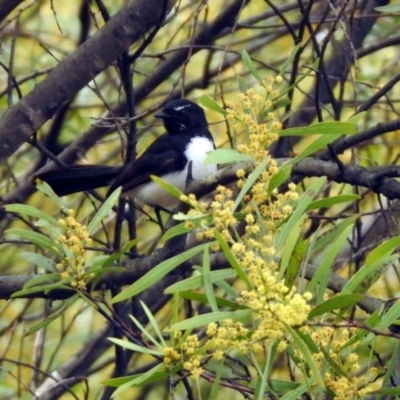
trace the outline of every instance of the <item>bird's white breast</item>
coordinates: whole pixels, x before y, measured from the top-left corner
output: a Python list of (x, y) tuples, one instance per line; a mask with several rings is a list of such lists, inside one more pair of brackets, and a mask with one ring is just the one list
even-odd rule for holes
[[(186, 158), (189, 160), (186, 165), (183, 171), (169, 173), (161, 177), (166, 181), (183, 192), (185, 191), (188, 174), (188, 168), (190, 161), (192, 162), (191, 169), (191, 177), (195, 180), (200, 180), (217, 171), (217, 164), (210, 164), (204, 165), (204, 161), (208, 153), (214, 149), (213, 143), (209, 139), (202, 137), (195, 137), (190, 142), (185, 151)], [(178, 205), (179, 200), (166, 192), (158, 185), (154, 181), (141, 185), (129, 192), (130, 197), (134, 197), (138, 201), (146, 204), (157, 205), (170, 210), (174, 209)]]
[[(209, 164), (205, 165), (204, 161), (206, 157), (209, 152), (214, 150), (213, 143), (209, 139), (202, 137), (196, 137), (191, 140), (185, 151), (185, 154), (190, 163), (192, 160), (192, 176), (194, 180), (199, 180), (204, 178), (210, 174), (216, 172), (217, 168), (217, 164)], [(185, 168), (185, 184), (188, 171), (188, 163)]]

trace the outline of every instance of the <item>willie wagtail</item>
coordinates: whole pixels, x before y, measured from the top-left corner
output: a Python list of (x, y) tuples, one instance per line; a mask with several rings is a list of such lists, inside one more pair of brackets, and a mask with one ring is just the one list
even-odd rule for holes
[(179, 200), (163, 190), (160, 186), (151, 180), (150, 176), (155, 175), (165, 180), (183, 192), (189, 179), (198, 180), (203, 178), (217, 170), (217, 164), (204, 165), (204, 161), (208, 153), (216, 148), (211, 134), (208, 129), (208, 124), (203, 109), (193, 102), (183, 99), (176, 99), (168, 102), (162, 110), (154, 116), (163, 119), (166, 132), (155, 140), (137, 159), (122, 166), (76, 165), (63, 167), (34, 176), (48, 183), (58, 196), (62, 196), (73, 193), (97, 188), (110, 185), (107, 196), (122, 185), (122, 193), (138, 203), (143, 203), (160, 209), (171, 210), (178, 206)]

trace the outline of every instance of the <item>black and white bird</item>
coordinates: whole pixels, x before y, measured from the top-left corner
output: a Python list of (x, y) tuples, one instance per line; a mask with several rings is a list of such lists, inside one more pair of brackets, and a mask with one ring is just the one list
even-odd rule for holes
[(188, 179), (199, 180), (217, 171), (217, 164), (204, 164), (204, 160), (209, 152), (216, 148), (211, 134), (208, 129), (208, 123), (203, 109), (193, 102), (183, 99), (169, 101), (161, 111), (154, 116), (163, 119), (166, 132), (155, 140), (137, 159), (122, 166), (76, 165), (63, 167), (36, 175), (36, 177), (48, 183), (58, 196), (62, 196), (77, 192), (94, 189), (105, 186), (110, 186), (106, 196), (110, 194), (117, 188), (122, 186), (122, 193), (136, 202), (146, 204), (163, 210), (172, 210), (178, 205), (179, 200), (165, 191), (157, 184), (151, 180), (151, 174), (160, 177), (180, 190), (185, 191)]

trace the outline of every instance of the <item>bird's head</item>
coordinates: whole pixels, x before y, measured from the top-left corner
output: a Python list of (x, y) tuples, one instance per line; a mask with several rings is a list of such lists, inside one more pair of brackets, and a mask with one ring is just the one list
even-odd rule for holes
[(188, 100), (182, 99), (176, 99), (168, 102), (162, 110), (155, 115), (156, 118), (162, 118), (166, 129), (171, 134), (177, 134), (188, 129), (202, 128), (203, 127), (207, 128), (208, 124), (205, 115), (204, 110), (196, 104)]

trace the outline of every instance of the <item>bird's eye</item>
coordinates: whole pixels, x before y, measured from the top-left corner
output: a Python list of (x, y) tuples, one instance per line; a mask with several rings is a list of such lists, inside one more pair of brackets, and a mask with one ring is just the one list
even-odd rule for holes
[(188, 110), (188, 106), (187, 105), (183, 106), (175, 107), (173, 110), (175, 111), (177, 115), (183, 116), (183, 115), (187, 114)]

